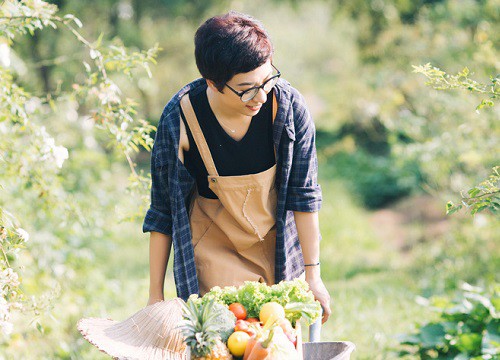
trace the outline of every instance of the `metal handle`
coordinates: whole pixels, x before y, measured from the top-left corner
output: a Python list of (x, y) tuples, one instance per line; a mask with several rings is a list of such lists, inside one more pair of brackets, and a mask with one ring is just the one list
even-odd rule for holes
[(319, 342), (321, 338), (322, 317), (320, 317), (317, 321), (309, 326), (309, 342)]

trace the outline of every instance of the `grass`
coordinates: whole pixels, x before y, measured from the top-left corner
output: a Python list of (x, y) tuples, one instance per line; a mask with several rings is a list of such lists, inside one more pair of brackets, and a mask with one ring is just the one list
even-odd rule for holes
[[(499, 229), (498, 219), (490, 218), (488, 225), (480, 227), (476, 225), (474, 219), (469, 216), (450, 219), (450, 229), (443, 235), (424, 239), (411, 245), (409, 249), (402, 253), (401, 244), (394, 239), (377, 236), (373, 226), (381, 226), (369, 220), (373, 212), (359, 205), (361, 200), (347, 190), (346, 180), (329, 175), (332, 163), (320, 170), (320, 180), (323, 190), (323, 206), (320, 212), (322, 270), (323, 279), (332, 296), (333, 315), (323, 328), (322, 340), (327, 341), (352, 341), (358, 346), (351, 359), (389, 359), (398, 358), (398, 334), (412, 332), (416, 325), (433, 319), (436, 314), (416, 303), (417, 296), (429, 296), (435, 294), (452, 294), (461, 281), (470, 281), (477, 284), (488, 283), (499, 280), (495, 272), (499, 263), (499, 244), (495, 239)], [(410, 229), (416, 226), (424, 228), (426, 223), (413, 223), (406, 225)]]
[(403, 265), (396, 246), (386, 239), (381, 239), (374, 235), (369, 219), (370, 213), (359, 206), (356, 201), (345, 189), (345, 185), (338, 180), (321, 178), (325, 204), (320, 213), (320, 221), (323, 240), (321, 245), (322, 265), (322, 273), (326, 286), (331, 291), (333, 315), (325, 325), (322, 332), (322, 340), (327, 341), (353, 341), (358, 348), (351, 358), (358, 359), (387, 359), (397, 356), (390, 351), (397, 343), (396, 335), (411, 329), (414, 319), (421, 319), (420, 313), (422, 309), (414, 302), (416, 288), (410, 276), (400, 269)]
[[(378, 225), (370, 221), (372, 212), (360, 205), (360, 200), (348, 191), (346, 181), (322, 172), (320, 176), (324, 199), (320, 219), (322, 237), (321, 250), (323, 279), (332, 296), (333, 315), (322, 330), (322, 340), (327, 341), (347, 340), (356, 343), (357, 349), (351, 359), (397, 359), (398, 334), (412, 331), (416, 323), (424, 322), (434, 317), (433, 313), (415, 302), (417, 296), (452, 291), (453, 287), (442, 286), (442, 281), (457, 282), (464, 273), (475, 274), (469, 280), (490, 276), (498, 261), (498, 257), (490, 254), (498, 253), (498, 246), (491, 242), (483, 244), (473, 239), (474, 229), (469, 227), (470, 234), (464, 233), (468, 240), (458, 244), (448, 238), (417, 244), (407, 253), (401, 253), (400, 247), (393, 240), (376, 236), (373, 227)], [(99, 272), (109, 285), (107, 289), (95, 289), (95, 295), (89, 295), (88, 307), (82, 310), (75, 319), (92, 316), (123, 320), (145, 306), (148, 299), (149, 273), (148, 258), (149, 234), (141, 234), (141, 223), (115, 225), (114, 234), (121, 234), (115, 237), (113, 247), (104, 249), (98, 254), (93, 271)], [(71, 329), (74, 347), (80, 349), (71, 358), (108, 359), (83, 340), (76, 329)], [(171, 259), (167, 273), (165, 292), (166, 299), (175, 297)], [(93, 282), (90, 276), (82, 282)], [(482, 250), (474, 253), (478, 245)], [(466, 266), (469, 259), (476, 260)], [(494, 239), (494, 230), (489, 238)]]

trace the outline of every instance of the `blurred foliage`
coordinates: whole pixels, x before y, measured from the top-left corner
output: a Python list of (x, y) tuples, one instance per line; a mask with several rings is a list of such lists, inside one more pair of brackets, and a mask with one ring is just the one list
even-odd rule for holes
[[(33, 1), (2, 1), (0, 19), (0, 222), (1, 263), (0, 332), (4, 336), (0, 352), (8, 358), (96, 358), (96, 354), (76, 331), (75, 323), (81, 316), (123, 317), (147, 302), (147, 248), (135, 243), (148, 200), (151, 137), (165, 103), (182, 85), (199, 76), (195, 66), (193, 36), (198, 25), (208, 17), (232, 9), (248, 13), (263, 21), (276, 48), (273, 60), (287, 79), (305, 95), (316, 123), (321, 182), (324, 190), (322, 233), (323, 274), (330, 287), (334, 281), (339, 310), (336, 323), (323, 333), (357, 342), (359, 358), (390, 359), (391, 333), (396, 323), (400, 330), (426, 314), (412, 305), (412, 293), (446, 293), (455, 290), (459, 279), (485, 285), (498, 281), (498, 217), (491, 217), (492, 208), (484, 208), (484, 193), (494, 193), (499, 140), (498, 106), (471, 111), (486, 98), (498, 95), (496, 74), (500, 73), (500, 5), (497, 0), (375, 0), (257, 1), (145, 0), (59, 0), (48, 3)], [(363, 206), (372, 209), (393, 204), (406, 197), (427, 192), (444, 204), (477, 183), (449, 212), (464, 206), (476, 215), (466, 220), (458, 212), (444, 236), (425, 238), (418, 227), (406, 253), (390, 252), (390, 239), (377, 240), (369, 226)], [(437, 91), (425, 86), (412, 67), (430, 63), (420, 68), (429, 81), (449, 91)], [(167, 279), (166, 296), (175, 296), (171, 280)], [(373, 323), (381, 327), (375, 335)]]
[(458, 299), (450, 299), (442, 297), (421, 298), (420, 302), (431, 309), (440, 312), (438, 320), (419, 325), (417, 333), (404, 335), (400, 337), (401, 344), (408, 345), (409, 350), (402, 351), (400, 355), (417, 354), (420, 359), (477, 359), (496, 359), (500, 354), (500, 284), (496, 285), (487, 290), (471, 286), (466, 283), (462, 286), (462, 292)]
[(374, 147), (372, 152), (364, 146), (357, 149), (353, 136), (345, 136), (335, 142), (332, 137), (340, 138), (328, 132), (319, 130), (317, 134), (317, 145), (321, 150), (319, 159), (323, 163), (320, 172), (345, 180), (355, 197), (366, 207), (372, 209), (383, 207), (400, 198), (411, 194), (419, 185), (422, 180), (419, 168), (415, 162), (403, 161), (390, 154), (378, 154)]
[[(123, 184), (101, 184), (113, 162), (119, 164), (119, 153), (127, 160), (131, 174), (129, 189), (139, 189), (143, 200), (148, 196), (149, 178), (136, 171), (132, 156), (139, 151), (139, 146), (150, 151), (153, 141), (149, 134), (155, 128), (136, 116), (135, 103), (122, 95), (121, 91), (109, 75), (114, 71), (130, 76), (134, 69), (142, 67), (149, 73), (148, 63), (154, 62), (158, 47), (139, 52), (130, 51), (120, 44), (103, 42), (101, 38), (92, 43), (85, 39), (78, 30), (82, 25), (81, 21), (72, 15), (58, 16), (56, 6), (40, 1), (3, 1), (0, 10), (0, 38), (4, 40), (2, 44), (2, 65), (0, 69), (0, 110), (0, 131), (3, 139), (0, 145), (0, 161), (2, 168), (0, 175), (0, 241), (2, 251), (0, 285), (1, 292), (0, 321), (1, 347), (9, 354), (24, 343), (22, 339), (31, 336), (33, 329), (47, 336), (51, 328), (45, 326), (46, 317), (54, 317), (53, 303), (66, 297), (74, 303), (83, 300), (79, 294), (82, 288), (77, 277), (91, 262), (95, 254), (88, 246), (91, 238), (111, 236), (102, 211), (111, 212), (116, 203), (112, 201)], [(48, 26), (71, 34), (74, 42), (81, 45), (90, 58), (81, 64), (86, 74), (70, 86), (62, 84), (41, 96), (35, 96), (25, 90), (19, 82), (22, 61), (11, 64), (11, 47), (20, 36), (46, 30)], [(103, 129), (109, 140), (97, 141), (94, 129)], [(16, 318), (23, 315), (28, 317), (29, 324), (13, 326)], [(142, 216), (145, 207), (137, 202), (133, 209)], [(99, 209), (91, 210), (96, 204), (100, 204)]]

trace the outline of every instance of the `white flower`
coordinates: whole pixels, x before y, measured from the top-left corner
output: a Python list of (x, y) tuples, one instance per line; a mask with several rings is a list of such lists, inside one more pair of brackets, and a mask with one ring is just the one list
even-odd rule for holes
[(54, 138), (50, 137), (48, 133), (46, 132), (45, 127), (42, 126), (39, 131), (39, 135), (42, 137), (43, 141), (40, 150), (41, 155), (40, 160), (43, 161), (54, 161), (57, 167), (61, 168), (64, 162), (69, 156), (68, 151), (65, 147), (61, 146), (56, 146)]
[(60, 168), (61, 168), (65, 160), (69, 158), (68, 150), (65, 147), (61, 146), (55, 146), (53, 149), (54, 159), (55, 157), (56, 165)]
[(11, 63), (10, 54), (10, 47), (5, 43), (0, 43), (0, 65), (7, 68), (8, 67), (9, 67)]
[(2, 283), (6, 283), (10, 285), (11, 287), (15, 287), (19, 285), (19, 283), (18, 274), (14, 272), (12, 268), (7, 268), (1, 273), (0, 278), (2, 281)]
[(37, 97), (32, 97), (34, 98), (30, 98), (25, 104), (25, 108), (27, 113), (30, 114), (34, 113), (38, 107), (39, 108), (42, 104), (42, 103), (41, 99)]
[(120, 97), (121, 91), (119, 87), (115, 84), (111, 83), (106, 85), (105, 84), (101, 84), (98, 94), (98, 97), (103, 105), (105, 104), (112, 103), (121, 103), (121, 101)]
[(12, 332), (13, 328), (13, 324), (9, 322), (5, 321), (0, 321), (0, 333), (2, 333), (6, 335), (10, 335)]
[(25, 230), (21, 228), (17, 228), (16, 231), (19, 237), (23, 239), (25, 242), (29, 241), (30, 236), (28, 232)]
[(5, 298), (1, 297), (0, 298), (0, 320), (7, 320), (9, 317), (9, 305)]

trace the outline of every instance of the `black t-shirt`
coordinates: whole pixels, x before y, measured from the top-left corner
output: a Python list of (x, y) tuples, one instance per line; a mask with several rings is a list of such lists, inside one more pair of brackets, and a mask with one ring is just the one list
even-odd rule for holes
[[(237, 141), (230, 137), (219, 123), (209, 104), (206, 92), (206, 87), (198, 87), (189, 92), (190, 99), (195, 113), (209, 148), (219, 175), (224, 176), (233, 176), (253, 174), (267, 170), (275, 164), (272, 119), (272, 90), (268, 95), (267, 101), (262, 106), (258, 114), (252, 118), (247, 132), (241, 140)], [(218, 198), (208, 186), (208, 174), (181, 108), (181, 115), (187, 130), (190, 150), (184, 153), (184, 164), (189, 172), (196, 180), (199, 194), (204, 197), (214, 199)]]

